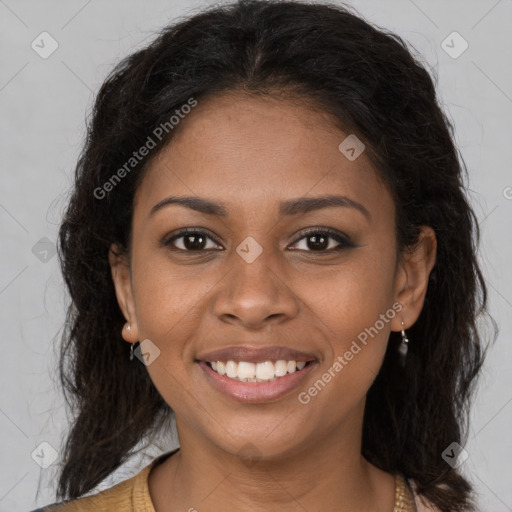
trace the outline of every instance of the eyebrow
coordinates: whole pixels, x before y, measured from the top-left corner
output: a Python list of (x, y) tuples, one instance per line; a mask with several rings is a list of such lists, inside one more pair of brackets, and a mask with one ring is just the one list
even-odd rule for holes
[[(329, 207), (348, 207), (353, 208), (359, 211), (369, 220), (371, 220), (371, 216), (367, 209), (360, 203), (345, 196), (337, 195), (327, 195), (329, 196), (311, 197), (304, 197), (285, 201), (280, 204), (279, 212), (281, 216), (290, 216), (307, 213), (313, 211)], [(228, 209), (224, 203), (219, 203), (203, 198), (196, 196), (170, 196), (157, 203), (151, 210), (149, 216), (153, 216), (156, 212), (169, 205), (176, 204), (205, 214), (223, 217), (228, 217)]]

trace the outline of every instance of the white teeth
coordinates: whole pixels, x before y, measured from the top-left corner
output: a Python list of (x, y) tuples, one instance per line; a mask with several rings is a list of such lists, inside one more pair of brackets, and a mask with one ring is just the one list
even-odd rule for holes
[(238, 365), (238, 370), (237, 374), (239, 379), (241, 380), (250, 379), (254, 379), (256, 371), (256, 366), (254, 363), (246, 362), (240, 362)]
[(270, 361), (265, 361), (257, 363), (246, 362), (244, 361), (237, 362), (230, 360), (226, 362), (220, 361), (210, 362), (212, 369), (221, 375), (225, 375), (231, 379), (247, 382), (265, 382), (272, 381), (289, 373), (293, 373), (298, 370), (302, 370), (306, 365), (306, 362), (301, 361), (297, 362), (293, 360), (288, 361), (284, 360), (279, 360), (274, 362)]
[(275, 364), (275, 373), (276, 377), (281, 377), (287, 374), (287, 361), (283, 360), (277, 360)]
[(257, 363), (256, 368), (256, 377), (258, 380), (269, 381), (275, 377), (274, 370), (274, 364), (270, 361), (264, 361), (266, 362)]
[(238, 365), (236, 362), (232, 361), (227, 361), (226, 366), (226, 375), (231, 378), (237, 377), (238, 375), (237, 370), (238, 372)]
[(296, 371), (296, 361), (288, 361), (287, 364), (287, 371), (290, 373), (292, 373)]

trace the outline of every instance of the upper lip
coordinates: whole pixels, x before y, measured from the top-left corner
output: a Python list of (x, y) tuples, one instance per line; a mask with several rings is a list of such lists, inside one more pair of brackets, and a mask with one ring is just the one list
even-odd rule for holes
[(219, 349), (198, 355), (196, 360), (207, 361), (227, 361), (231, 360), (236, 362), (243, 361), (255, 363), (265, 361), (287, 360), (309, 362), (317, 359), (315, 355), (311, 353), (304, 352), (289, 348), (280, 346), (257, 347), (241, 346), (232, 346)]

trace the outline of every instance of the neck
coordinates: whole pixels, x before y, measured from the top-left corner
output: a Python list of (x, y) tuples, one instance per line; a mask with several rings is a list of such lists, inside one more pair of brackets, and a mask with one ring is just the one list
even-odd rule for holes
[(229, 453), (188, 429), (180, 431), (178, 426), (181, 447), (179, 451), (151, 471), (149, 482), (150, 493), (157, 512), (194, 511), (209, 512), (234, 508), (241, 512), (290, 512), (298, 510), (335, 510), (339, 512), (358, 510), (371, 510), (377, 512), (392, 512), (394, 503), (395, 485), (393, 476), (378, 469), (360, 455), (360, 440), (356, 443), (352, 436), (328, 436), (310, 443), (303, 443), (297, 450), (270, 456), (258, 452), (259, 457), (241, 459), (238, 453)]

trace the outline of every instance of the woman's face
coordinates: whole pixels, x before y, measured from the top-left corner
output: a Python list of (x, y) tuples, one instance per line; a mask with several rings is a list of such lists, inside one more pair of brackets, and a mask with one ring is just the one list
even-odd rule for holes
[[(314, 445), (338, 431), (351, 439), (360, 434), (365, 395), (381, 367), (390, 331), (411, 326), (419, 315), (433, 258), (419, 252), (406, 263), (398, 262), (395, 233), (395, 208), (390, 193), (378, 179), (364, 151), (359, 155), (340, 145), (348, 135), (335, 128), (324, 114), (283, 100), (226, 95), (201, 103), (184, 119), (174, 139), (151, 164), (135, 196), (130, 267), (110, 256), (119, 304), (132, 328), (122, 332), (127, 341), (145, 340), (142, 352), (149, 352), (147, 370), (158, 391), (175, 412), (180, 438), (193, 438), (203, 446), (214, 445), (229, 453), (240, 454), (250, 446), (260, 455), (272, 457)], [(215, 372), (205, 362), (212, 359), (243, 361), (242, 365), (227, 364), (232, 375), (271, 375), (292, 360), (314, 361), (303, 368), (269, 382), (241, 382)], [(197, 197), (222, 206), (225, 215), (200, 211), (175, 203), (157, 205), (170, 197)], [(291, 207), (295, 201), (339, 195), (338, 204), (305, 210)], [(215, 350), (240, 348), (257, 349), (252, 352), (234, 351), (218, 357), (206, 355)], [(198, 233), (173, 239), (183, 227)], [(257, 350), (277, 347), (283, 350), (260, 355)], [(303, 352), (303, 357), (286, 354), (286, 349)], [(336, 234), (321, 234), (327, 228)]]

